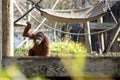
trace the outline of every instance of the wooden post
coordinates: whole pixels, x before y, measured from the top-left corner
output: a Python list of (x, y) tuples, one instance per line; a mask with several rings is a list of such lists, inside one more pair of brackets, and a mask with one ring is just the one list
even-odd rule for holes
[(14, 32), (13, 17), (13, 12), (14, 14), (13, 9), (13, 0), (2, 0), (2, 52), (3, 56), (14, 56)]
[(114, 29), (114, 32), (111, 36), (111, 38), (108, 43), (107, 47), (104, 52), (105, 53), (109, 52), (113, 44), (120, 32), (120, 23), (118, 24), (116, 29)]
[[(102, 46), (102, 50), (103, 52), (105, 48), (104, 39), (104, 35), (105, 34), (101, 33), (101, 40)], [(100, 20), (101, 23), (103, 23), (103, 17), (101, 17)]]
[[(0, 2), (0, 44), (2, 44), (2, 29), (1, 31), (2, 27), (1, 29), (2, 25), (2, 0), (0, 0), (1, 4)], [(2, 45), (0, 45), (0, 64), (1, 66), (2, 56)]]
[[(101, 46), (103, 52), (105, 48), (104, 38), (104, 34), (102, 32), (100, 35), (100, 40), (101, 38), (100, 42), (101, 40)], [(98, 19), (98, 22), (103, 23), (103, 17), (100, 17), (100, 19)]]
[(90, 27), (89, 20), (88, 22), (83, 24), (85, 30), (85, 34), (86, 33), (89, 35), (85, 35), (85, 42), (87, 47), (87, 51), (88, 53), (92, 53), (92, 49), (91, 38), (90, 31)]
[[(56, 31), (55, 29), (54, 32), (54, 40), (56, 43), (57, 40), (56, 35)], [(57, 22), (56, 21), (54, 27), (56, 30), (57, 25)]]

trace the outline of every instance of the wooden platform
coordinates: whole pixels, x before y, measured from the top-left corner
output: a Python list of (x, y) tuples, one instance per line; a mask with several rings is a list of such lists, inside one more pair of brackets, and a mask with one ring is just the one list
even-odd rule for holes
[[(65, 57), (61, 58), (57, 57), (46, 57), (48, 58), (44, 57), (3, 57), (2, 62), (3, 67), (6, 67), (12, 64), (15, 64), (19, 66), (22, 73), (24, 73), (27, 77), (32, 76), (37, 76), (41, 75), (49, 77), (65, 77), (69, 76), (69, 74), (65, 68), (64, 67), (61, 61), (61, 59), (63, 59), (67, 61), (72, 60), (74, 60), (74, 57)], [(89, 73), (100, 74), (110, 76), (115, 76), (119, 77), (120, 75), (120, 57), (88, 57), (85, 64), (85, 70), (83, 70), (87, 73)], [(69, 62), (68, 66), (70, 66), (71, 65), (69, 61), (68, 64)]]

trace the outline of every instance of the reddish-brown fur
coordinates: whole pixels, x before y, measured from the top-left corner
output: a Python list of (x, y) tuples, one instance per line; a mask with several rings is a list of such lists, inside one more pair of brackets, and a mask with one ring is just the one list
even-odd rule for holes
[[(35, 34), (29, 31), (29, 30), (31, 27), (31, 23), (27, 22), (27, 25), (24, 30), (23, 35), (25, 37), (29, 37), (31, 40), (32, 38), (34, 43), (33, 46), (29, 51), (28, 55), (31, 56), (49, 56), (50, 54), (50, 47), (48, 37), (42, 32), (41, 31)], [(39, 33), (43, 34), (43, 38), (41, 43), (38, 45), (37, 45), (35, 41), (36, 39), (36, 34), (38, 34)]]

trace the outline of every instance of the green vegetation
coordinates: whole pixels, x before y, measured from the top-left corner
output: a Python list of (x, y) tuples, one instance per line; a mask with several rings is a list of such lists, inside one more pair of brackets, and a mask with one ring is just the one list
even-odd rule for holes
[[(86, 54), (86, 50), (84, 46), (80, 43), (76, 43), (71, 41), (72, 42), (64, 41), (62, 42), (55, 42), (51, 43), (50, 50), (51, 48), (51, 56), (62, 56), (75, 55), (85, 55)], [(26, 48), (16, 48), (15, 51), (15, 56), (22, 56), (27, 55), (28, 51), (29, 50), (31, 46), (30, 46)]]
[(51, 55), (53, 56), (57, 56), (55, 55), (61, 56), (74, 55), (85, 55), (86, 54), (86, 50), (82, 44), (81, 43), (77, 43), (70, 41), (72, 42), (64, 41), (62, 42), (53, 42), (51, 45)]
[(29, 47), (25, 48), (16, 48), (14, 51), (15, 56), (23, 56), (27, 55), (29, 48)]
[[(89, 56), (93, 57), (91, 56), (99, 57), (97, 56), (102, 57), (107, 56), (112, 57), (116, 57), (120, 56), (120, 53), (112, 52), (110, 52), (106, 54), (97, 54), (96, 52), (90, 53), (92, 54), (87, 54), (86, 49), (81, 43), (77, 43), (70, 41), (64, 41), (62, 42), (58, 41), (60, 42), (55, 42), (51, 43), (50, 49), (51, 51), (51, 56), (68, 56), (83, 55)], [(15, 56), (26, 56), (28, 52), (28, 51), (30, 48), (31, 46), (32, 48), (31, 44), (30, 46), (25, 48), (26, 47), (21, 48), (17, 48), (14, 50)]]

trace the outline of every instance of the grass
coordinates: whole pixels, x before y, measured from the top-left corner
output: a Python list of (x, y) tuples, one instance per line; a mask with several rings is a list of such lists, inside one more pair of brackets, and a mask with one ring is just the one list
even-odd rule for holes
[(28, 53), (28, 49), (30, 48), (16, 48), (14, 51), (15, 56), (24, 56)]
[[(51, 56), (62, 56), (75, 55), (85, 55), (86, 51), (85, 47), (80, 43), (76, 43), (71, 41), (72, 42), (65, 41), (63, 42), (55, 42), (51, 43), (50, 49), (51, 51)], [(24, 48), (17, 48), (14, 50), (15, 56), (23, 56), (27, 54), (29, 49), (30, 49), (31, 46), (30, 46), (26, 48), (22, 47)]]
[(71, 41), (72, 42), (65, 41), (63, 42), (53, 42), (51, 45), (51, 56), (57, 56), (55, 55), (60, 56), (74, 55), (85, 55), (86, 54), (86, 50), (84, 46), (80, 43), (76, 43)]
[[(51, 53), (51, 56), (70, 56), (83, 55), (93, 57), (91, 56), (95, 57), (93, 56), (97, 57), (95, 56), (104, 57), (104, 56), (107, 57), (116, 57), (120, 56), (120, 53), (116, 52), (110, 52), (106, 54), (99, 54), (95, 52), (90, 53), (92, 54), (87, 54), (86, 49), (81, 43), (77, 43), (70, 41), (65, 41), (61, 42), (55, 42), (51, 43), (50, 49)], [(28, 50), (33, 46), (30, 45), (29, 47), (17, 48), (14, 50), (15, 56), (26, 56), (28, 52)]]

